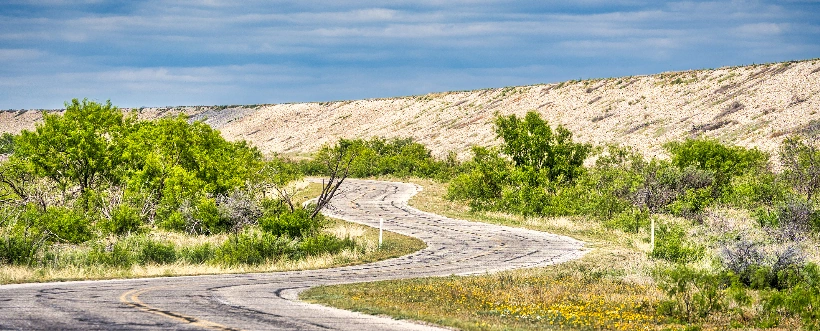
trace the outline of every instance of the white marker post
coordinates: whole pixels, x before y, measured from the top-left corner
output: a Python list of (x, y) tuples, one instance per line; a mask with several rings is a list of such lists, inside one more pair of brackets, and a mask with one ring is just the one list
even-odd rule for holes
[(379, 232), (378, 247), (381, 248), (383, 240), (383, 227), (384, 219), (382, 218), (380, 218)]
[(655, 221), (653, 217), (649, 217), (651, 218), (651, 252), (654, 252), (655, 244)]

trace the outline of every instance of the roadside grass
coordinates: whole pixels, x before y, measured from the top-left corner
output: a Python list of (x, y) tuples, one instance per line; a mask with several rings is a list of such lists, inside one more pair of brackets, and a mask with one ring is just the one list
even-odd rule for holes
[(654, 329), (659, 321), (652, 308), (662, 295), (652, 285), (635, 283), (623, 278), (620, 270), (606, 267), (621, 262), (621, 257), (595, 251), (586, 258), (550, 267), (508, 271), (480, 276), (453, 276), (437, 278), (427, 278), (319, 287), (304, 292), (301, 297), (307, 301), (372, 314), (382, 314), (401, 319), (414, 319), (467, 330), (536, 330), (557, 328), (635, 330)]
[[(330, 224), (322, 231), (340, 238), (351, 238), (355, 244), (353, 248), (345, 249), (333, 254), (308, 255), (297, 259), (280, 259), (252, 265), (244, 264), (230, 265), (211, 263), (192, 263), (182, 258), (178, 258), (173, 263), (139, 263), (128, 266), (114, 266), (102, 264), (61, 262), (87, 258), (92, 249), (91, 245), (63, 245), (53, 249), (54, 260), (62, 261), (54, 265), (39, 267), (4, 265), (0, 270), (0, 284), (57, 281), (154, 277), (214, 274), (287, 271), (327, 268), (366, 263), (405, 255), (427, 247), (421, 240), (385, 230), (382, 248), (378, 248), (378, 229), (359, 224), (328, 218)], [(194, 249), (205, 244), (216, 246), (231, 238), (226, 234), (207, 236), (201, 235), (197, 236), (158, 230), (154, 230), (145, 236), (150, 240), (171, 245), (178, 255), (189, 249)], [(318, 195), (322, 185), (310, 184), (295, 194), (294, 203), (301, 203)], [(95, 244), (111, 247), (117, 238), (104, 238)]]
[[(303, 292), (299, 297), (306, 301), (371, 314), (389, 315), (395, 318), (419, 320), (466, 330), (537, 330), (550, 329), (595, 330), (601, 329), (624, 330), (718, 330), (727, 328), (728, 318), (720, 316), (691, 325), (682, 324), (658, 313), (658, 306), (665, 298), (652, 277), (653, 271), (666, 266), (665, 262), (652, 259), (646, 254), (650, 251), (649, 234), (644, 231), (632, 233), (606, 228), (599, 222), (578, 218), (528, 218), (500, 213), (470, 212), (468, 206), (443, 199), (447, 184), (421, 179), (403, 179), (424, 187), (409, 203), (416, 208), (454, 218), (534, 229), (573, 237), (585, 241), (590, 252), (580, 259), (548, 267), (506, 271), (493, 274), (389, 281), (317, 287)], [(789, 321), (780, 324), (788, 329)], [(664, 221), (675, 222), (680, 220), (669, 219)]]

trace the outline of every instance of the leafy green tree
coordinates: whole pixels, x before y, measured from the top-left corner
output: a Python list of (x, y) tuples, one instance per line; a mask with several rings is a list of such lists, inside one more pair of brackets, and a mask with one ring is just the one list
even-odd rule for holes
[(555, 182), (572, 182), (584, 173), (583, 163), (591, 151), (591, 145), (576, 143), (572, 142), (572, 133), (561, 125), (553, 131), (547, 122), (542, 119), (538, 113), (532, 111), (527, 113), (523, 121), (519, 119), (514, 115), (497, 117), (495, 122), (497, 135), (504, 141), (501, 148), (502, 152), (512, 158), (516, 166), (524, 169), (536, 175), (543, 169), (546, 173), (548, 180)]
[(683, 169), (689, 166), (693, 166), (699, 169), (714, 172), (715, 182), (713, 186), (713, 193), (715, 197), (720, 196), (731, 181), (733, 177), (749, 172), (759, 171), (767, 166), (769, 158), (767, 154), (757, 149), (748, 149), (738, 146), (727, 146), (713, 139), (688, 139), (683, 142), (670, 142), (664, 146), (672, 156), (672, 163), (679, 168)]
[(118, 166), (120, 154), (114, 141), (119, 138), (124, 121), (122, 112), (109, 101), (103, 104), (91, 101), (73, 99), (70, 103), (66, 103), (66, 110), (64, 115), (43, 113), (43, 123), (37, 125), (34, 132), (24, 130), (16, 141), (15, 157), (26, 160), (31, 163), (36, 174), (50, 179), (57, 183), (64, 192), (70, 186), (78, 185), (81, 195), (85, 195), (89, 190), (97, 188), (105, 180), (113, 181), (112, 170)]
[[(158, 204), (157, 211), (161, 218), (167, 218), (178, 212), (183, 203), (199, 201), (204, 198), (227, 194), (238, 188), (248, 186), (251, 179), (259, 173), (263, 163), (261, 153), (255, 148), (249, 146), (244, 142), (229, 142), (222, 138), (219, 132), (200, 122), (189, 123), (184, 116), (168, 118), (150, 122), (139, 122), (130, 127), (127, 134), (122, 138), (122, 163), (118, 171), (125, 180), (128, 194), (138, 197), (142, 204), (153, 202)], [(186, 218), (175, 216), (177, 220)]]

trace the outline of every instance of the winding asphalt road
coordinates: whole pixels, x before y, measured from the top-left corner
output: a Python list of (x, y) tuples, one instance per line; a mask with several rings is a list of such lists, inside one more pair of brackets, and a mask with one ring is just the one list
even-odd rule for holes
[(350, 312), (296, 301), (299, 291), (318, 285), (458, 274), (475, 274), (510, 269), (549, 265), (580, 257), (583, 253), (582, 243), (571, 238), (522, 229), (456, 220), (420, 211), (407, 206), (407, 201), (421, 188), (413, 184), (359, 180), (347, 180), (324, 213), (330, 216), (377, 227), (379, 218), (385, 218), (385, 229), (425, 240), (428, 247), (411, 255), (364, 265), (318, 270), (273, 273), (201, 276), (9, 285), (0, 286), (0, 330), (127, 330), (158, 329), (203, 330), (435, 330), (431, 326)]

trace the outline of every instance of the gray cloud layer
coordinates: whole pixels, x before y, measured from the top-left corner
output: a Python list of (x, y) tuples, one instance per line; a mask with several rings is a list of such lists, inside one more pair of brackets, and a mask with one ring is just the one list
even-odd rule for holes
[(10, 1), (0, 7), (0, 108), (55, 108), (71, 98), (111, 99), (115, 104), (126, 107), (169, 105), (264, 103), (352, 99), (549, 82), (571, 79), (654, 73), (665, 71), (811, 58), (820, 56), (820, 21), (815, 17), (820, 8), (819, 1), (717, 1), (713, 2), (599, 1), (512, 3), (497, 1), (337, 1), (330, 3), (315, 1), (156, 1), (126, 2), (53, 0), (49, 1)]

